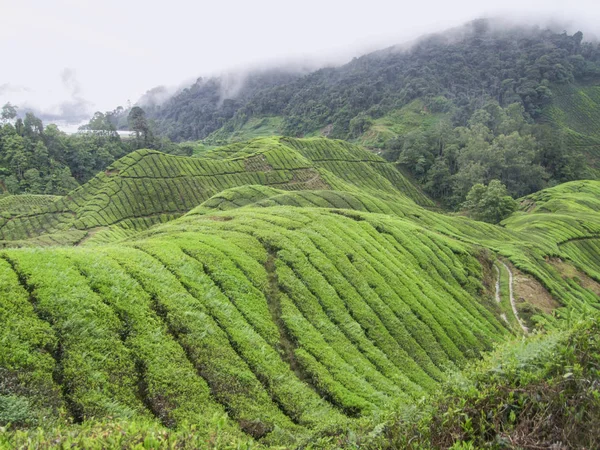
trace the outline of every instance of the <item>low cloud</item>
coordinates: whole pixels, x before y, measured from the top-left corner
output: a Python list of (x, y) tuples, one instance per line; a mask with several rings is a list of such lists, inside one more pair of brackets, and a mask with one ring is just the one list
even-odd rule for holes
[(32, 112), (46, 123), (55, 122), (61, 122), (69, 124), (77, 124), (90, 118), (92, 114), (91, 112), (93, 104), (85, 99), (72, 99), (53, 106), (47, 109), (42, 109), (26, 104), (22, 109), (27, 112)]
[(0, 96), (7, 96), (13, 94), (18, 94), (22, 93), (31, 92), (31, 89), (25, 86), (10, 84), (12, 83), (7, 83), (0, 85)]
[(58, 103), (51, 103), (47, 106), (41, 105), (36, 101), (39, 97), (39, 93), (25, 86), (14, 85), (9, 83), (0, 85), (0, 94), (3, 102), (9, 101), (17, 106), (20, 117), (30, 111), (46, 123), (57, 123), (76, 124), (89, 119), (93, 111), (93, 103), (84, 98), (82, 94), (83, 90), (77, 78), (76, 71), (71, 68), (65, 68), (60, 72), (59, 77), (64, 94), (60, 96), (67, 99)]

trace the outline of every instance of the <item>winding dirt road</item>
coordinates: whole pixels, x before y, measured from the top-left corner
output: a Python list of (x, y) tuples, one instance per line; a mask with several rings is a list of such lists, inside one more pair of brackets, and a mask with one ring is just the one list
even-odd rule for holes
[[(519, 324), (523, 330), (526, 335), (530, 331), (525, 325), (519, 316), (517, 311), (516, 304), (514, 297), (513, 288), (513, 274), (508, 265), (507, 265), (502, 261), (500, 261), (505, 268), (508, 272), (509, 276), (509, 294), (511, 306), (514, 314)], [(499, 297), (499, 282), (498, 280), (497, 289), (497, 294)], [(498, 273), (499, 275), (499, 270)]]

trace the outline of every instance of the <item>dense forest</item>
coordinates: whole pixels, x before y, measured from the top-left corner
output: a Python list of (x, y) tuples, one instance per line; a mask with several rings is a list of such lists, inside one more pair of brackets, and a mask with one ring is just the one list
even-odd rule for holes
[(174, 140), (201, 139), (222, 126), (231, 128), (253, 116), (284, 116), (284, 134), (297, 136), (306, 134), (331, 125), (330, 137), (351, 138), (362, 132), (368, 121), (407, 104), (417, 98), (425, 98), (430, 108), (451, 111), (453, 125), (466, 125), (472, 113), (493, 98), (503, 107), (516, 103), (521, 104), (529, 117), (538, 118), (543, 107), (552, 97), (551, 84), (593, 79), (600, 76), (600, 47), (596, 44), (583, 41), (583, 34), (579, 32), (573, 35), (527, 27), (498, 28), (493, 21), (479, 20), (458, 29), (419, 40), (409, 50), (393, 47), (357, 58), (344, 66), (320, 69), (305, 76), (270, 78), (265, 82), (264, 75), (251, 78), (235, 96), (225, 101), (222, 96), (224, 79), (201, 80), (152, 111), (149, 116), (156, 119), (160, 130)]
[(199, 78), (189, 87), (176, 94), (164, 104), (157, 101), (164, 93), (160, 87), (149, 91), (142, 97), (138, 103), (154, 121), (157, 132), (175, 141), (203, 139), (212, 132), (222, 127), (228, 120), (232, 119), (237, 111), (251, 100), (258, 92), (282, 85), (287, 85), (300, 77), (304, 71), (300, 69), (272, 69), (253, 72), (246, 74), (237, 74), (213, 78)]

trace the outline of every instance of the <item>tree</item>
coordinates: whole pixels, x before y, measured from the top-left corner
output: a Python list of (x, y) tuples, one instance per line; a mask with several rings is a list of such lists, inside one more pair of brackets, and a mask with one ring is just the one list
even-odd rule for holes
[(136, 105), (131, 110), (128, 116), (128, 121), (129, 127), (136, 133), (136, 141), (138, 148), (143, 147), (152, 147), (153, 142), (153, 138), (144, 110)]
[(508, 193), (506, 187), (498, 180), (492, 180), (488, 186), (479, 183), (474, 185), (469, 192), (466, 201), (463, 206), (474, 219), (492, 223), (498, 223), (517, 209), (517, 203)]
[(17, 116), (17, 112), (16, 107), (9, 102), (2, 107), (2, 109), (0, 115), (1, 120), (5, 123), (13, 119)]

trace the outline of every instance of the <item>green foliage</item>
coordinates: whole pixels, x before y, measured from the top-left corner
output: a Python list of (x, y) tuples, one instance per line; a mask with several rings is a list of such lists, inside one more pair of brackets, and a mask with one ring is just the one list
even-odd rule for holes
[(198, 434), (198, 427), (194, 424), (183, 430), (174, 430), (166, 428), (152, 421), (139, 419), (134, 421), (112, 420), (90, 421), (80, 425), (62, 426), (49, 430), (39, 429), (28, 431), (0, 432), (0, 448), (83, 448), (93, 450), (116, 449), (145, 449), (149, 450), (166, 449), (188, 450), (207, 449), (225, 449), (248, 450), (256, 448), (265, 448), (248, 437), (242, 437), (229, 433), (224, 426), (226, 422), (223, 417), (215, 417), (210, 428), (212, 430), (208, 437), (202, 432)]
[(551, 155), (558, 160), (555, 164), (567, 166), (561, 169), (569, 179), (588, 178), (597, 178), (600, 158), (600, 133), (597, 125), (600, 112), (600, 86), (584, 83), (573, 85), (564, 85), (552, 87), (555, 92), (553, 103), (543, 110), (543, 117), (556, 131), (549, 138), (546, 147), (554, 151), (557, 142), (561, 144), (562, 151), (559, 155), (567, 149), (575, 156), (579, 158), (577, 166), (571, 167), (560, 160), (558, 155)]
[[(141, 149), (122, 158), (84, 185), (59, 198), (30, 196), (1, 198), (3, 246), (52, 248), (13, 248), (0, 251), (0, 342), (11, 343), (0, 347), (0, 396), (4, 409), (0, 446), (131, 446), (161, 448), (276, 446), (314, 448), (332, 446), (401, 446), (410, 442), (437, 447), (482, 447), (490, 433), (512, 433), (516, 424), (531, 422), (520, 407), (531, 391), (512, 389), (559, 377), (552, 370), (574, 362), (560, 348), (581, 348), (583, 338), (564, 343), (571, 335), (560, 327), (578, 315), (591, 316), (599, 304), (597, 241), (600, 234), (600, 181), (574, 181), (521, 198), (520, 208), (498, 226), (429, 210), (431, 202), (394, 166), (365, 149), (342, 141), (270, 137), (232, 144), (190, 158)], [(500, 303), (494, 301), (494, 264), (504, 260), (541, 284), (560, 306), (549, 314), (538, 312), (527, 318), (533, 336), (493, 357), (485, 354), (521, 331), (508, 303), (508, 271), (500, 271)], [(520, 135), (498, 135), (500, 144), (485, 142), (486, 128), (503, 127), (506, 111), (493, 107), (472, 117), (472, 141), (508, 151)], [(481, 213), (499, 219), (506, 190), (498, 180), (468, 196)], [(560, 384), (547, 383), (542, 402), (554, 412)], [(463, 369), (476, 380), (456, 384), (447, 376)], [(578, 279), (557, 269), (556, 260), (568, 261)], [(469, 365), (482, 356), (492, 369)], [(565, 392), (587, 400), (589, 391), (574, 390)], [(553, 360), (558, 351), (556, 366), (539, 362)], [(589, 355), (597, 355), (594, 340)]]
[[(5, 255), (32, 296), (36, 315), (54, 328), (62, 349), (56, 356), (68, 412), (76, 421), (110, 417), (130, 417), (135, 421), (151, 416), (169, 427), (195, 423), (209, 435), (212, 417), (229, 411), (228, 427), (237, 428), (266, 443), (298, 442), (311, 434), (344, 426), (355, 416), (368, 414), (398, 401), (407, 402), (435, 389), (448, 367), (460, 366), (507, 333), (492, 314), (479, 304), (467, 281), (476, 268), (463, 247), (448, 248), (449, 241), (435, 236), (422, 236), (422, 230), (397, 219), (366, 215), (359, 221), (322, 209), (279, 209), (244, 208), (208, 215), (191, 215), (147, 232), (146, 236), (119, 247), (106, 246), (89, 249), (12, 250)], [(426, 279), (416, 274), (427, 262), (432, 268)], [(425, 252), (423, 245), (437, 249)], [(275, 290), (265, 291), (272, 282)], [(434, 257), (440, 251), (446, 256)]]
[(286, 138), (263, 138), (241, 144), (235, 144), (204, 153), (198, 158), (179, 157), (146, 150), (135, 152), (122, 158), (81, 187), (37, 210), (14, 217), (5, 215), (0, 218), (0, 236), (3, 240), (20, 241), (50, 234), (55, 235), (74, 230), (96, 230), (102, 227), (115, 227), (127, 231), (140, 231), (158, 223), (165, 222), (185, 213), (221, 191), (237, 186), (256, 185), (275, 186), (289, 191), (319, 189), (328, 189), (332, 186), (369, 192), (376, 196), (386, 194), (401, 198), (411, 198), (421, 204), (432, 205), (431, 201), (390, 164), (360, 147), (343, 142), (323, 139), (297, 140)]
[(121, 140), (115, 126), (114, 122), (123, 111), (101, 113), (97, 111), (88, 124), (81, 127), (78, 133), (71, 135), (62, 132), (53, 124), (44, 128), (42, 122), (31, 113), (27, 113), (24, 121), (18, 118), (14, 125), (10, 119), (3, 120), (4, 124), (0, 126), (0, 194), (42, 194), (63, 195), (76, 188), (81, 183), (85, 183), (100, 171), (105, 169), (119, 158), (134, 150), (141, 148), (155, 148), (166, 153), (189, 156), (194, 152), (194, 148), (186, 144), (174, 144), (165, 138), (158, 139), (153, 136), (150, 124), (145, 121), (143, 110), (139, 108), (134, 111), (132, 122), (137, 138)]
[(16, 425), (24, 423), (30, 416), (30, 410), (28, 401), (24, 398), (15, 396), (4, 396), (0, 395), (0, 424), (5, 425), (7, 424)]
[(600, 352), (597, 316), (573, 323), (563, 329), (522, 342), (509, 342), (444, 385), (442, 390), (429, 401), (420, 405), (421, 409), (417, 414), (408, 410), (395, 412), (388, 422), (381, 424), (372, 433), (364, 432), (361, 448), (496, 448), (562, 445), (569, 448), (595, 448), (600, 441), (600, 435), (595, 424), (600, 416), (600, 397), (595, 386), (600, 378), (597, 365)]
[(519, 197), (541, 189), (549, 181), (572, 179), (574, 164), (568, 151), (560, 145), (551, 146), (553, 141), (545, 134), (545, 128), (527, 123), (522, 105), (514, 103), (503, 109), (496, 101), (489, 101), (482, 108), (475, 111), (470, 118), (467, 127), (453, 127), (448, 119), (441, 119), (432, 126), (416, 128), (387, 142), (386, 158), (395, 160), (422, 183), (426, 192), (446, 205), (455, 207), (462, 203), (470, 189), (477, 184), (488, 184), (492, 179), (497, 179), (507, 186), (509, 192), (512, 196)]
[(518, 204), (508, 193), (506, 187), (499, 180), (492, 180), (487, 187), (482, 184), (477, 184), (473, 186), (467, 195), (466, 200), (462, 207), (468, 211), (469, 215), (478, 220), (482, 220), (491, 223), (498, 223), (514, 212), (517, 208)]

